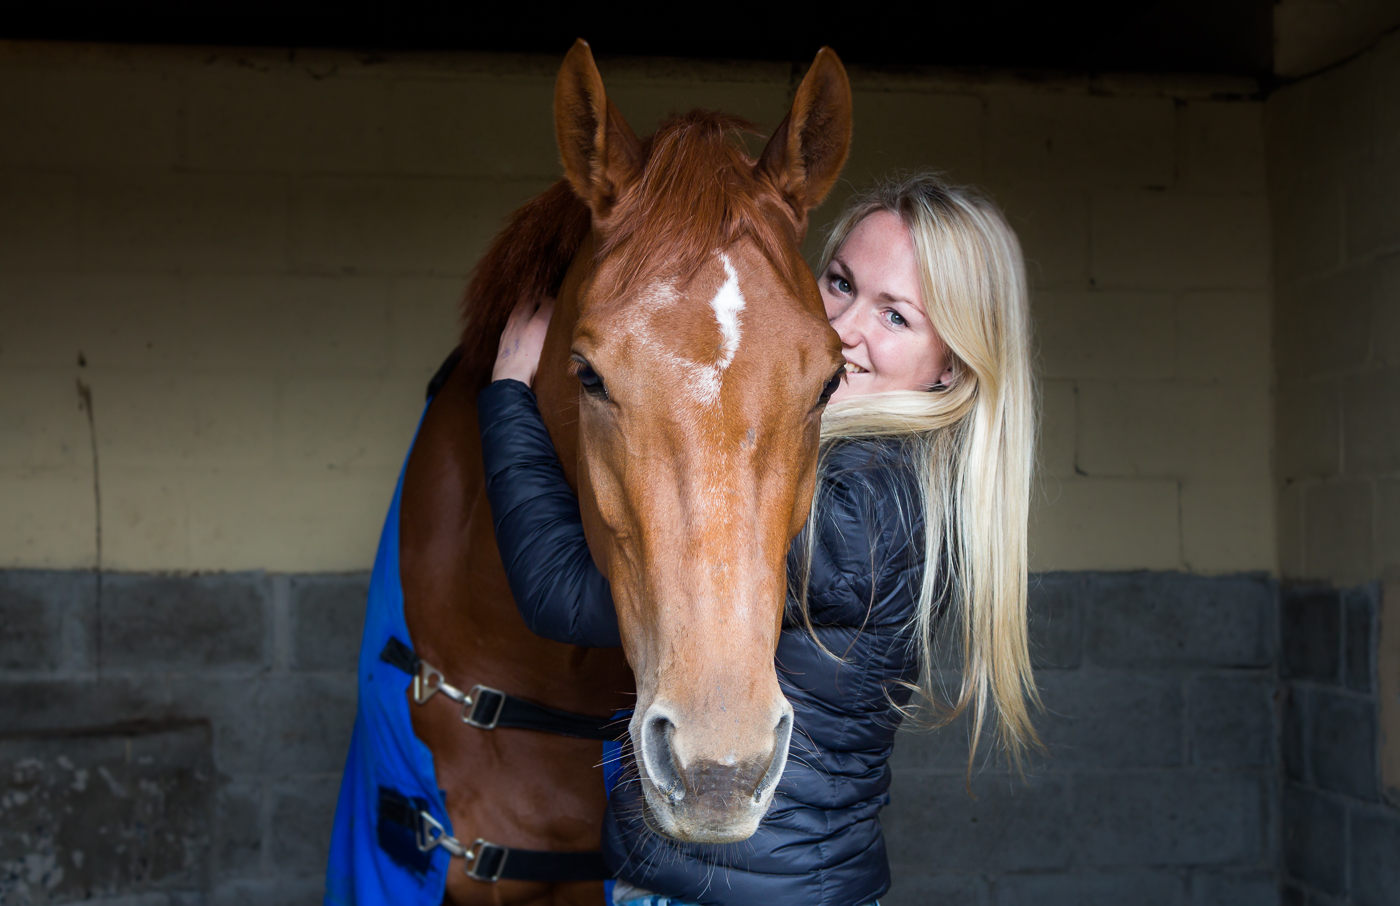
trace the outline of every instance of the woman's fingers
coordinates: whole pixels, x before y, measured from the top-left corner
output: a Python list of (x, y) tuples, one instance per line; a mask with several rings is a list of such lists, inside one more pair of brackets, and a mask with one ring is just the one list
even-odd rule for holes
[(512, 379), (531, 384), (537, 371), (538, 364), (554, 305), (554, 299), (546, 297), (538, 300), (526, 299), (519, 301), (509, 315), (500, 339), (496, 361), (492, 373), (492, 380)]

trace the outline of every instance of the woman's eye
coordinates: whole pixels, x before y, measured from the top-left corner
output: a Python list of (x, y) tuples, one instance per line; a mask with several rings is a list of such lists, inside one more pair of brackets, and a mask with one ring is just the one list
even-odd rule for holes
[(897, 327), (901, 327), (906, 325), (907, 321), (899, 312), (891, 310), (888, 314), (889, 318), (891, 324)]
[(579, 381), (585, 393), (603, 400), (608, 400), (608, 394), (603, 380), (588, 362), (579, 358), (574, 358), (572, 370)]
[(839, 274), (833, 274), (830, 279), (830, 284), (834, 291), (844, 295), (848, 294), (852, 291), (852, 287), (849, 281)]

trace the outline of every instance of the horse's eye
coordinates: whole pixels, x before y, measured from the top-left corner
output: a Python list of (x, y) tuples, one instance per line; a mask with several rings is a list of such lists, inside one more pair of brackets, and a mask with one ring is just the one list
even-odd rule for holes
[(580, 357), (574, 357), (571, 369), (579, 381), (585, 393), (603, 400), (608, 400), (608, 393), (601, 377), (588, 362)]
[(824, 387), (820, 396), (818, 406), (823, 406), (827, 404), (834, 393), (839, 389), (842, 378), (845, 373), (844, 364), (828, 381)]

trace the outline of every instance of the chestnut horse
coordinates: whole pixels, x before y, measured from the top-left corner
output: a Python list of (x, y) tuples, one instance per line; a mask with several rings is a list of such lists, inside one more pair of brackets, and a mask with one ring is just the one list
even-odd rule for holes
[[(635, 708), (628, 729), (655, 828), (682, 841), (731, 841), (748, 837), (766, 810), (786, 759), (793, 712), (778, 687), (773, 662), (786, 594), (785, 553), (807, 516), (815, 475), (821, 410), (844, 361), (815, 284), (798, 251), (809, 211), (827, 194), (845, 160), (850, 135), (850, 90), (836, 55), (820, 50), (786, 117), (756, 161), (735, 143), (736, 121), (714, 114), (689, 114), (639, 141), (607, 97), (587, 44), (577, 42), (562, 65), (555, 91), (556, 130), (566, 178), (517, 212), (480, 263), (466, 298), (461, 360), (426, 411), (403, 476), (399, 552), (405, 618), (415, 653), (460, 689), (479, 683), (561, 709), (606, 717), (621, 708)], [(540, 407), (569, 481), (577, 490), (590, 550), (612, 585), (624, 650), (570, 647), (532, 635), (515, 609), (495, 543), (484, 485), (474, 397), (489, 377), (500, 329), (517, 299), (557, 296), (536, 384)], [(598, 742), (517, 729), (480, 730), (463, 724), (460, 710), (439, 696), (412, 708), (413, 730), (430, 749), (456, 837), (536, 850), (596, 850), (605, 803)], [(477, 882), (454, 859), (445, 894), (452, 903), (599, 904), (598, 883)]]

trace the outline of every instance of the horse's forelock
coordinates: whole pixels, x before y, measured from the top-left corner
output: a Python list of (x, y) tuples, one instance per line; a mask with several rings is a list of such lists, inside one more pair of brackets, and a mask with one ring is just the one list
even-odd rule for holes
[(646, 160), (640, 178), (622, 194), (604, 226), (599, 258), (621, 255), (610, 294), (633, 295), (643, 283), (659, 278), (686, 281), (715, 253), (746, 237), (751, 238), (787, 284), (796, 286), (801, 257), (790, 253), (797, 240), (793, 225), (781, 212), (782, 204), (777, 192), (754, 175), (754, 162), (740, 145), (741, 134), (754, 132), (752, 125), (739, 118), (714, 112), (696, 111), (665, 121), (645, 144)]

